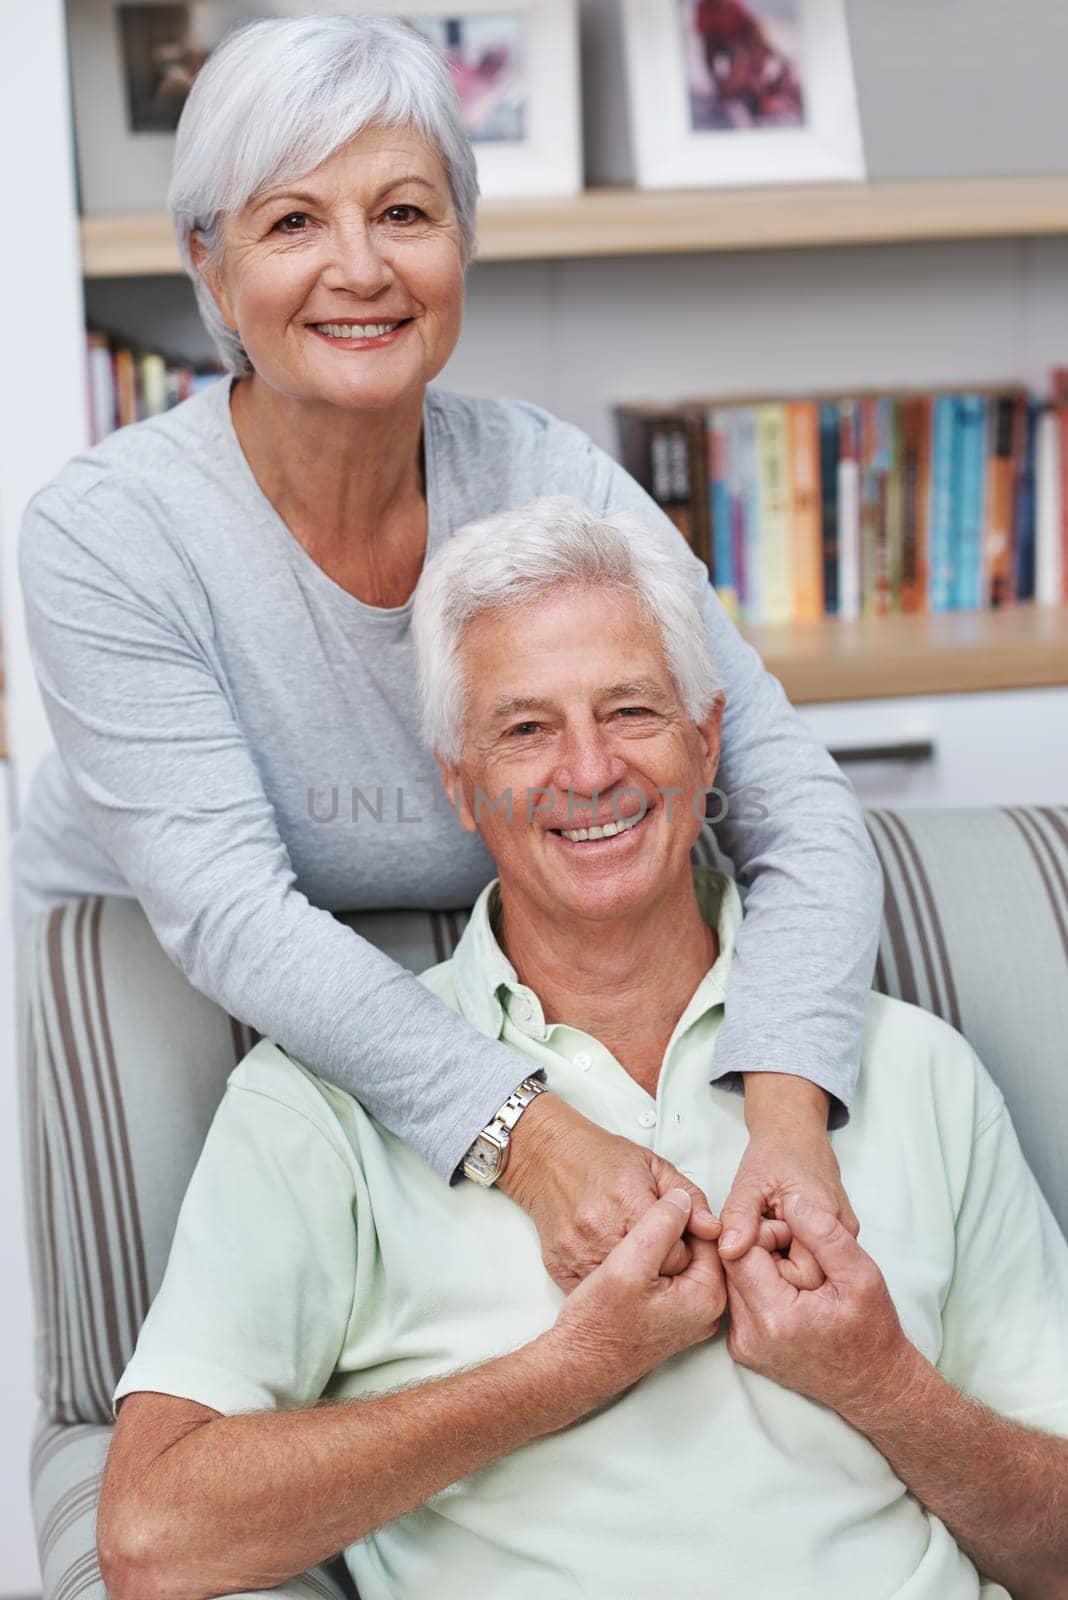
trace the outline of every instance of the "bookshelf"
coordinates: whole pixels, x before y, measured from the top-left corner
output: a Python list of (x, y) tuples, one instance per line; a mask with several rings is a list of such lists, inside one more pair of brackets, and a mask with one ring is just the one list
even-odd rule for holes
[(819, 703), (1063, 686), (1068, 685), (1068, 607), (1026, 603), (994, 610), (863, 617), (848, 621), (826, 616), (818, 621), (756, 626), (741, 624), (740, 631), (758, 650), (769, 670), (780, 679), (789, 698), (797, 705)]
[[(624, 185), (591, 187), (575, 197), (484, 201), (479, 209), (479, 262), (489, 262), (778, 249), (919, 241), (1068, 235), (1068, 176), (1037, 177), (758, 187), (727, 191), (703, 190), (640, 191)], [(164, 211), (88, 215), (81, 219), (82, 271), (87, 278), (172, 275), (182, 271), (169, 218)]]

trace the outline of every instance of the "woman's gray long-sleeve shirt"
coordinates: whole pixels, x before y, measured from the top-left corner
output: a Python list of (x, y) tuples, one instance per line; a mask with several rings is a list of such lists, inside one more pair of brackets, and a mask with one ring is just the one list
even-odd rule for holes
[[(446, 1177), (523, 1075), (509, 1049), (480, 1035), (400, 967), (329, 913), (362, 909), (468, 907), (495, 870), (482, 841), (459, 828), (420, 736), (410, 604), (384, 610), (364, 604), (332, 581), (292, 535), (256, 482), (232, 424), (226, 378), (166, 413), (120, 430), (70, 461), (29, 503), (18, 550), (32, 652), (58, 750), (42, 762), (12, 848), (16, 926), (58, 902), (93, 892), (136, 896), (167, 953), (197, 988), (350, 1093)], [(737, 801), (716, 831), (748, 896), (710, 1077), (737, 1088), (743, 1070), (771, 1070), (807, 1076), (849, 1106), (877, 940), (881, 878), (852, 790), (707, 588), (706, 623), (726, 696), (718, 788)], [(464, 522), (551, 493), (575, 494), (595, 508), (667, 520), (631, 477), (579, 429), (530, 402), (467, 397), (429, 386), (423, 407), (429, 556)]]

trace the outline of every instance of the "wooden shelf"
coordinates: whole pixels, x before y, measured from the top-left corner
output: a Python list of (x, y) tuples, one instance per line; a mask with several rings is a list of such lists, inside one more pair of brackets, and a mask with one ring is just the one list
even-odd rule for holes
[[(798, 705), (815, 703), (1068, 685), (1068, 608), (1024, 604), (995, 611), (891, 616), (844, 621), (833, 618), (778, 626), (741, 624), (741, 632), (758, 649), (767, 668), (780, 679), (790, 700)], [(7, 758), (2, 672), (0, 675), (0, 761)]]
[[(479, 208), (479, 261), (569, 258), (606, 255), (786, 248), (902, 241), (1068, 234), (1068, 176), (1037, 176), (985, 179), (940, 179), (890, 183), (765, 186), (740, 189), (642, 190), (625, 187), (592, 188), (575, 197), (484, 201)], [(88, 215), (81, 219), (82, 263), (86, 277), (173, 275), (182, 272), (169, 217), (164, 211)]]
[(817, 622), (770, 626), (742, 625), (741, 629), (795, 704), (1068, 685), (1068, 608), (1023, 604), (992, 611), (886, 616), (843, 621), (830, 617)]

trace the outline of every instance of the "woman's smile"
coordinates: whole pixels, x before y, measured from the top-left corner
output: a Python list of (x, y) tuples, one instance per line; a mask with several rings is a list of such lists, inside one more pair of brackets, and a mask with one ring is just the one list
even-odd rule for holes
[(330, 323), (307, 325), (310, 332), (329, 344), (345, 349), (379, 348), (397, 342), (414, 319), (408, 318), (397, 322), (386, 322), (362, 324)]

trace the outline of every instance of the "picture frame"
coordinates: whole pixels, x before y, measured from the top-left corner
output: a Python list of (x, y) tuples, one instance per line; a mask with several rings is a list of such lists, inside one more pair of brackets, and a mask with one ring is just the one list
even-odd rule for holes
[(624, 50), (636, 184), (642, 188), (727, 186), (863, 180), (867, 173), (844, 0), (623, 0)]
[(507, 48), (513, 37), (521, 41), (515, 53), (520, 61), (518, 94), (524, 102), (520, 128), (497, 124), (502, 137), (479, 138), (472, 129), (464, 86), (455, 76), (476, 155), (480, 190), (483, 199), (577, 194), (583, 185), (578, 0), (371, 0), (370, 4), (356, 6), (339, 0), (307, 9), (364, 10), (379, 15), (394, 15), (429, 25), (423, 30), (442, 47), (445, 23), (470, 22), (474, 49), (466, 56), (468, 66), (487, 30), (507, 21), (513, 24), (498, 41), (497, 49)]
[(235, 27), (262, 17), (290, 17), (313, 11), (391, 15), (411, 21), (449, 55), (476, 156), (481, 195), (488, 198), (575, 194), (583, 182), (577, 0), (373, 0), (365, 5), (348, 0), (173, 0), (69, 0), (70, 49), (80, 210), (90, 214), (160, 208), (164, 203), (173, 158), (174, 132), (189, 86), (213, 47)]

